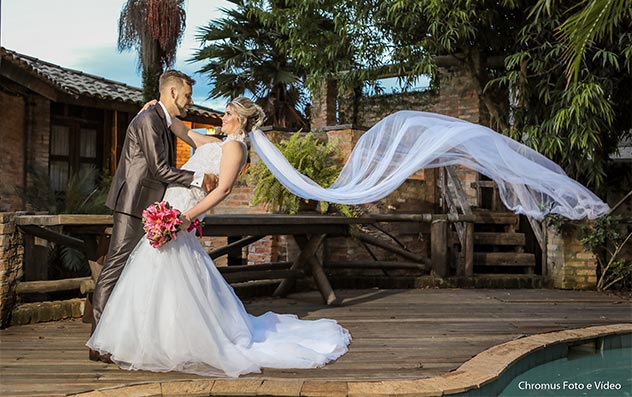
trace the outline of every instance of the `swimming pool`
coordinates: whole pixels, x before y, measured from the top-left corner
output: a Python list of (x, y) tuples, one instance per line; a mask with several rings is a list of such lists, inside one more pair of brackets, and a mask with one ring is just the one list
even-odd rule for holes
[(479, 354), (451, 373), (438, 378), (456, 383), (449, 388), (444, 387), (440, 395), (454, 397), (475, 397), (570, 396), (574, 397), (587, 396), (632, 396), (632, 324), (627, 323), (597, 326), (532, 335), (495, 346)]
[(595, 340), (582, 345), (569, 347), (568, 356), (532, 368), (514, 378), (498, 396), (504, 397), (523, 396), (567, 396), (571, 397), (584, 396), (632, 396), (632, 348), (605, 349), (596, 345)]

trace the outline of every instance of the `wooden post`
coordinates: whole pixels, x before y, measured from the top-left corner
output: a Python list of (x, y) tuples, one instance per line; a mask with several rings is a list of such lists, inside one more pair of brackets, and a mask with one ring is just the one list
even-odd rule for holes
[(116, 170), (118, 163), (117, 153), (118, 139), (118, 111), (114, 109), (113, 114), (111, 137), (111, 147), (110, 156), (111, 162), (110, 167), (111, 171), (111, 175), (115, 175)]
[(462, 248), (464, 255), (464, 275), (467, 277), (473, 277), (474, 255), (474, 223), (470, 222), (465, 222), (464, 245)]
[(438, 277), (446, 277), (448, 274), (449, 268), (447, 247), (448, 245), (448, 226), (447, 219), (441, 218), (432, 221), (431, 226), (431, 258), (433, 270)]
[[(244, 265), (242, 255), (242, 247), (238, 247), (233, 249), (228, 252), (227, 257), (227, 266), (239, 266)], [(240, 236), (227, 236), (227, 242), (229, 246), (234, 243), (239, 241), (243, 238)]]
[(48, 280), (48, 262), (47, 264), (48, 247), (40, 244), (36, 241), (36, 236), (24, 231), (23, 235), (24, 249), (23, 264), (24, 280), (29, 281)]
[(308, 260), (313, 277), (324, 301), (328, 305), (332, 305), (336, 306), (340, 305), (340, 302), (336, 296), (330, 283), (324, 272), (323, 267), (319, 260), (314, 256), (310, 256)]
[[(302, 248), (298, 238), (297, 242), (302, 251), (295, 260), (290, 268), (292, 270), (297, 270), (305, 266), (310, 257), (314, 256), (325, 236), (325, 234), (320, 234), (311, 237), (307, 243)], [(294, 280), (290, 279), (284, 279), (274, 292), (273, 296), (285, 296), (291, 288)]]

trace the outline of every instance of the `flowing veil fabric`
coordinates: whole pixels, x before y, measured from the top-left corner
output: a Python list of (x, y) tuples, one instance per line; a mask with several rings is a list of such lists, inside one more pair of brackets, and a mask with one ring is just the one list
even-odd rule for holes
[(456, 165), (466, 166), (494, 180), (498, 186), (501, 199), (509, 210), (541, 220), (547, 213), (558, 214), (571, 219), (596, 218), (605, 214), (610, 208), (588, 189), (565, 174), (561, 167), (536, 151), (488, 128), (455, 118), (432, 113), (413, 111), (399, 111), (383, 119), (370, 129), (360, 138), (336, 181), (329, 188), (323, 188), (307, 177), (296, 171), (259, 129), (250, 133), (251, 141), (260, 157), (280, 182), (292, 193), (303, 198), (345, 204), (361, 204), (377, 201), (397, 189), (408, 177), (419, 169)]

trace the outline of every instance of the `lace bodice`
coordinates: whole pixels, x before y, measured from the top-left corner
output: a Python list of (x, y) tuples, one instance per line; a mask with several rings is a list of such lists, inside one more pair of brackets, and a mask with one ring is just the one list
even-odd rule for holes
[[(227, 139), (226, 141), (209, 143), (199, 146), (191, 157), (181, 168), (190, 171), (208, 173), (219, 175), (219, 171), (223, 145), (230, 140), (238, 140), (244, 142), (240, 139)], [(179, 185), (169, 185), (167, 189), (163, 200), (169, 202), (171, 206), (183, 211), (187, 210), (195, 205), (205, 197), (206, 193), (202, 188), (194, 187), (189, 188)]]

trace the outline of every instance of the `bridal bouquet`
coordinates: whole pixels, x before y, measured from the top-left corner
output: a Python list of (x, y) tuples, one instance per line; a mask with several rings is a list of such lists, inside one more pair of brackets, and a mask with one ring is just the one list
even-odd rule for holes
[(159, 248), (169, 241), (176, 239), (176, 232), (180, 230), (180, 226), (183, 221), (179, 218), (180, 212), (177, 208), (172, 208), (168, 202), (162, 201), (151, 204), (148, 208), (144, 210), (142, 215), (143, 227), (151, 246), (155, 248)]
[[(180, 218), (181, 212), (177, 209), (171, 207), (169, 203), (165, 201), (155, 202), (142, 212), (142, 216), (143, 228), (146, 233), (151, 246), (155, 248), (159, 248), (169, 241), (176, 240), (176, 234), (180, 229), (182, 222)], [(196, 218), (187, 229), (189, 233), (195, 228), (199, 236), (202, 236), (202, 227), (205, 225)]]

